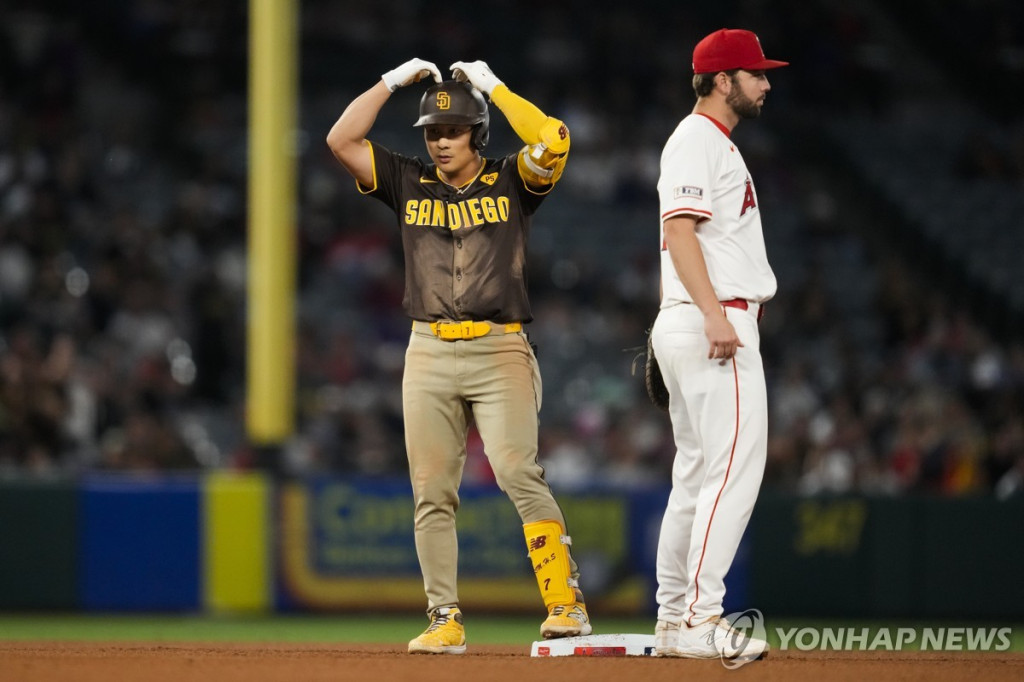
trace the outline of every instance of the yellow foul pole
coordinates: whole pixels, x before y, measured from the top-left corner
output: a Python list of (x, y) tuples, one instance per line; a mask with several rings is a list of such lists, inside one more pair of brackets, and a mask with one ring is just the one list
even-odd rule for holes
[(294, 314), (296, 238), (296, 152), (295, 139), (297, 100), (297, 0), (250, 0), (249, 62), (248, 287), (247, 372), (246, 420), (248, 440), (257, 447), (273, 447), (283, 442), (294, 430), (295, 379), (294, 374), (295, 325)]

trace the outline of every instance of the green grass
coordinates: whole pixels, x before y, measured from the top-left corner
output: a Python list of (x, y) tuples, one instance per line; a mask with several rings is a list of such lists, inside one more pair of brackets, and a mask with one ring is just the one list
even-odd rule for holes
[[(145, 641), (328, 642), (364, 643), (388, 643), (405, 642), (419, 634), (427, 625), (426, 616), (404, 615), (357, 616), (353, 615), (277, 615), (262, 617), (222, 617), (195, 615), (100, 615), (0, 614), (0, 640)], [(522, 644), (538, 640), (541, 617), (509, 616), (473, 616), (466, 614), (467, 635), (476, 644)], [(635, 632), (653, 632), (654, 619), (603, 620), (596, 633)]]
[[(404, 643), (423, 630), (427, 622), (423, 615), (323, 615), (215, 616), (191, 614), (180, 615), (0, 613), (0, 641), (57, 640), (70, 641), (246, 642), (312, 643)], [(872, 621), (804, 619), (768, 619), (767, 632), (769, 641), (775, 648), (780, 646), (779, 632), (797, 628), (868, 628), (867, 642), (871, 643), (880, 628), (887, 628), (894, 636), (899, 628), (915, 628), (919, 633), (925, 628), (1010, 628), (1011, 651), (1024, 654), (1024, 624), (969, 621)], [(526, 645), (538, 639), (539, 617), (480, 615), (466, 614), (467, 635), (474, 644), (505, 644)], [(650, 618), (599, 618), (595, 624), (595, 634), (622, 633), (653, 633), (654, 619)], [(912, 643), (903, 650), (917, 648)]]

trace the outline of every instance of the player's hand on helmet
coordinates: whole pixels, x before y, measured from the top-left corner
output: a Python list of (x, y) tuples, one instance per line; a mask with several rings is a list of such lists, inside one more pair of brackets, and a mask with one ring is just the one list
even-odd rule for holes
[(485, 94), (489, 97), (495, 87), (502, 84), (501, 80), (497, 78), (485, 62), (481, 61), (467, 62), (457, 61), (449, 67), (452, 71), (455, 80), (461, 82), (468, 81), (471, 85)]
[(394, 92), (397, 88), (407, 86), (430, 75), (436, 83), (442, 83), (442, 76), (436, 65), (431, 62), (416, 58), (414, 58), (383, 74), (382, 79), (390, 91)]

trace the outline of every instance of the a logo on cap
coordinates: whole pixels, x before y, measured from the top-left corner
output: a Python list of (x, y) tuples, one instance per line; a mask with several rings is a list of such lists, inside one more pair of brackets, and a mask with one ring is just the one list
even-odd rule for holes
[(448, 110), (450, 107), (450, 97), (448, 93), (443, 91), (437, 93), (436, 98), (437, 108), (440, 110)]

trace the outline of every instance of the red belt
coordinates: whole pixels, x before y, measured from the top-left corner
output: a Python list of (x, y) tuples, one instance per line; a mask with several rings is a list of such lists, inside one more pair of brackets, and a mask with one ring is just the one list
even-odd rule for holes
[[(738, 298), (725, 301), (720, 301), (721, 306), (731, 307), (743, 310), (745, 311), (749, 309), (749, 304), (747, 300)], [(758, 322), (762, 319), (764, 312), (764, 305), (762, 304), (758, 307), (757, 318)]]

